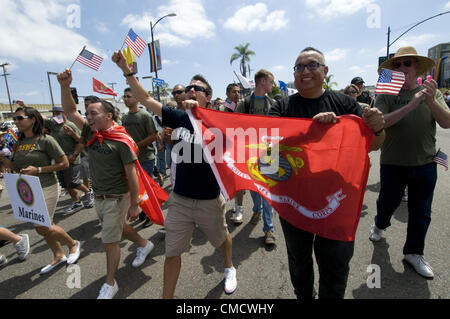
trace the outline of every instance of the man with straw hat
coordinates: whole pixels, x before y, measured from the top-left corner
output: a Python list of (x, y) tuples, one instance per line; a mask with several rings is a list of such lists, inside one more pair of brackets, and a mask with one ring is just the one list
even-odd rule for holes
[(429, 78), (421, 84), (422, 80), (416, 80), (434, 67), (434, 60), (418, 55), (416, 49), (410, 46), (399, 48), (393, 58), (386, 61), (380, 66), (379, 71), (383, 68), (405, 73), (405, 82), (398, 96), (392, 95), (381, 95), (376, 98), (375, 107), (384, 112), (386, 139), (381, 149), (380, 168), (381, 187), (377, 203), (377, 213), (374, 224), (371, 229), (369, 239), (375, 242), (380, 240), (383, 230), (390, 226), (390, 219), (402, 200), (402, 195), (407, 185), (409, 194), (408, 207), (409, 214), (407, 230), (406, 242), (403, 248), (404, 260), (412, 266), (416, 272), (426, 278), (434, 278), (433, 270), (424, 257), (424, 249), (426, 233), (431, 220), (431, 209), (434, 190), (437, 179), (437, 169), (436, 164), (433, 160), (436, 154), (436, 122), (443, 128), (450, 128), (450, 111), (437, 87), (437, 83)]

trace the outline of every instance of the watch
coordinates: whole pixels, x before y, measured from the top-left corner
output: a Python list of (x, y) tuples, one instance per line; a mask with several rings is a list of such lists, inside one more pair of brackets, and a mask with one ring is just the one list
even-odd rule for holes
[(42, 172), (42, 167), (38, 167), (38, 173), (41, 174)]
[(128, 77), (132, 76), (136, 74), (136, 72), (132, 72), (128, 74), (124, 74), (123, 73), (124, 77)]

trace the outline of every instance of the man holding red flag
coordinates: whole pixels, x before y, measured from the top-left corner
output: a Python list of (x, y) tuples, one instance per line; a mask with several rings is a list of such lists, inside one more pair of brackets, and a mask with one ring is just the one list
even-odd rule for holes
[[(270, 110), (269, 115), (285, 117), (311, 118), (321, 123), (336, 123), (339, 115), (352, 114), (362, 117), (365, 124), (374, 132), (375, 136), (370, 146), (371, 150), (378, 149), (384, 141), (385, 135), (383, 130), (384, 122), (382, 113), (376, 109), (367, 109), (363, 111), (354, 100), (347, 96), (324, 89), (322, 85), (328, 71), (324, 56), (319, 50), (309, 47), (303, 50), (296, 60), (294, 70), (295, 83), (298, 93), (275, 103)], [(349, 263), (353, 255), (354, 247), (354, 241), (339, 241), (319, 236), (301, 229), (280, 217), (280, 221), (286, 241), (291, 279), (297, 297), (301, 299), (309, 299), (314, 298), (314, 277), (312, 251), (313, 247), (320, 274), (319, 289), (319, 298), (344, 298), (349, 270)]]
[(154, 247), (153, 243), (141, 237), (134, 228), (127, 224), (126, 220), (135, 222), (140, 212), (139, 183), (141, 179), (138, 175), (141, 168), (137, 160), (137, 147), (135, 143), (122, 126), (118, 126), (113, 120), (114, 108), (110, 103), (103, 100), (89, 104), (87, 111), (87, 121), (78, 113), (70, 91), (70, 85), (72, 81), (72, 74), (69, 69), (57, 76), (61, 89), (62, 104), (65, 112), (81, 131), (89, 157), (89, 161), (91, 174), (96, 201), (95, 206), (98, 215), (102, 223), (102, 239), (106, 253), (107, 261), (107, 272), (106, 281), (100, 291), (98, 299), (112, 299), (119, 289), (114, 277), (120, 261), (120, 248), (119, 243), (122, 236), (138, 245), (136, 257), (132, 263), (132, 267), (140, 267)]
[[(173, 127), (172, 139), (181, 140), (174, 147), (180, 146), (183, 153), (180, 157), (181, 161), (177, 163), (175, 187), (169, 198), (167, 219), (165, 224), (166, 234), (165, 242), (166, 250), (165, 254), (163, 298), (173, 298), (181, 267), (181, 253), (189, 251), (193, 229), (197, 226), (204, 232), (213, 246), (220, 249), (224, 257), (225, 269), (225, 292), (229, 294), (233, 293), (237, 286), (236, 271), (232, 263), (232, 240), (228, 231), (225, 217), (226, 211), (225, 207), (226, 203), (224, 198), (220, 193), (220, 188), (208, 162), (203, 160), (203, 152), (201, 148), (201, 138), (196, 135), (187, 113), (182, 111), (163, 106), (157, 101), (150, 97), (131, 72), (122, 53), (119, 51), (114, 53), (112, 59), (122, 71), (132, 89), (133, 94), (141, 103), (158, 116), (162, 116), (163, 126)], [(190, 85), (186, 87), (186, 100), (184, 104), (190, 106), (195, 105), (206, 107), (210, 102), (212, 95), (212, 90), (207, 81), (201, 76), (193, 76)], [(196, 161), (195, 154), (202, 154), (201, 162)]]

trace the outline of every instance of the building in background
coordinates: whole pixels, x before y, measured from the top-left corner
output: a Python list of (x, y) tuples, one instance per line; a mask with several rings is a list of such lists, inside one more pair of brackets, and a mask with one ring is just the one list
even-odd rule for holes
[(433, 47), (428, 50), (428, 57), (434, 60), (437, 66), (431, 70), (430, 73), (433, 77), (438, 83), (439, 87), (443, 87), (450, 88), (450, 42), (442, 43), (437, 45)]

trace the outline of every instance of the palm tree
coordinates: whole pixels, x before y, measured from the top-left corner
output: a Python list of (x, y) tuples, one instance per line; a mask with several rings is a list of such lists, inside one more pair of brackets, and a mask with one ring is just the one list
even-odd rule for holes
[(232, 55), (230, 61), (230, 65), (236, 60), (240, 59), (240, 68), (241, 74), (245, 77), (247, 77), (247, 70), (248, 62), (250, 61), (250, 57), (251, 55), (255, 55), (255, 52), (251, 50), (248, 50), (250, 43), (246, 43), (245, 45), (239, 45), (234, 48), (237, 52)]
[(337, 86), (338, 85), (337, 82), (331, 82), (331, 78), (335, 75), (329, 74), (331, 75), (326, 76), (325, 80), (323, 84), (323, 88), (326, 89), (332, 90), (333, 85), (334, 86)]

